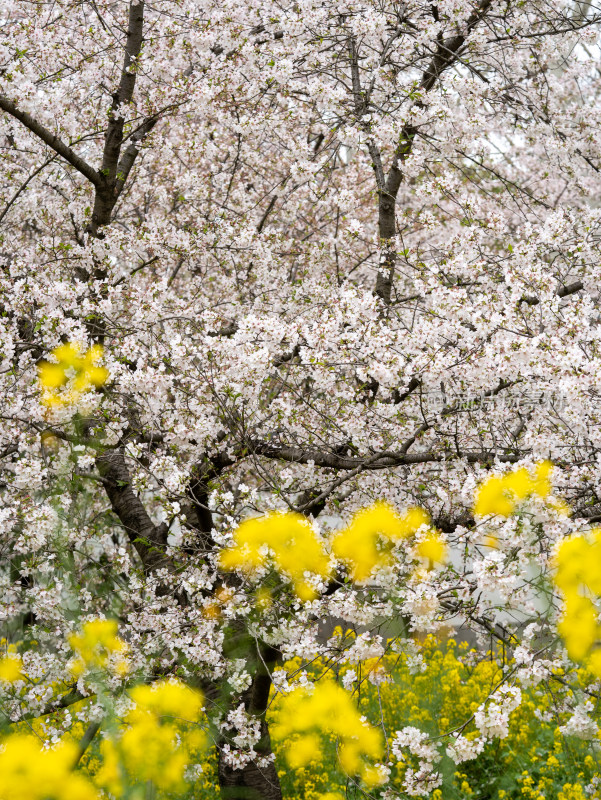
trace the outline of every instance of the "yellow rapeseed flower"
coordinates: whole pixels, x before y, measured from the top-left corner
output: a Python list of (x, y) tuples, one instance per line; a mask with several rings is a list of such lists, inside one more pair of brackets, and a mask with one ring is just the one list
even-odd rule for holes
[(447, 545), (438, 534), (433, 532), (417, 544), (416, 549), (418, 555), (427, 562), (428, 567), (432, 569), (435, 564), (441, 564), (445, 562), (447, 558)]
[(524, 466), (504, 475), (493, 474), (479, 486), (475, 494), (474, 513), (477, 516), (498, 515), (507, 517), (511, 515), (522, 501), (531, 496), (535, 495), (545, 498), (551, 493), (552, 488), (549, 480), (553, 465), (546, 460), (535, 465), (533, 476)]
[(136, 705), (125, 717), (123, 731), (118, 738), (104, 741), (102, 745), (103, 764), (97, 775), (97, 783), (115, 796), (120, 796), (127, 778), (136, 783), (152, 782), (158, 789), (170, 792), (179, 792), (185, 788), (184, 772), (191, 760), (197, 758), (197, 751), (206, 747), (206, 734), (198, 727), (204, 701), (202, 694), (176, 680), (164, 680), (151, 685), (138, 685), (131, 690), (130, 696)]
[(52, 351), (51, 360), (41, 360), (38, 364), (38, 377), (42, 392), (42, 403), (49, 407), (59, 406), (77, 402), (81, 394), (95, 388), (99, 388), (105, 383), (109, 376), (108, 370), (100, 365), (104, 352), (103, 347), (97, 343), (84, 352), (78, 343), (71, 342), (59, 346)]
[[(71, 634), (68, 638), (68, 642), (76, 654), (76, 658), (71, 664), (71, 671), (76, 677), (90, 670), (106, 668), (111, 656), (120, 653), (124, 654), (128, 646), (117, 636), (118, 626), (116, 620), (97, 619), (85, 623), (79, 633)], [(127, 673), (127, 663), (124, 659), (120, 659), (115, 666), (115, 671), (119, 674)]]
[(0, 799), (5, 800), (97, 800), (99, 795), (89, 780), (80, 773), (72, 771), (78, 749), (75, 743), (63, 742), (51, 749), (43, 749), (39, 740), (33, 735), (14, 734), (2, 741), (2, 749), (0, 753)]
[(568, 653), (573, 660), (583, 662), (596, 676), (601, 677), (601, 654), (597, 646), (601, 643), (601, 626), (598, 621), (599, 614), (592, 598), (601, 596), (601, 529), (596, 528), (586, 534), (576, 534), (565, 538), (558, 548), (553, 561), (554, 571), (553, 579), (555, 584), (562, 593), (564, 600), (563, 614), (558, 626), (558, 631), (564, 640)]
[(22, 667), (22, 659), (17, 655), (10, 654), (0, 660), (0, 682), (13, 683), (23, 678)]
[(235, 530), (233, 547), (220, 551), (220, 567), (225, 570), (239, 569), (250, 575), (272, 564), (280, 573), (291, 580), (295, 592), (302, 601), (312, 600), (317, 595), (306, 577), (312, 574), (323, 578), (330, 575), (329, 560), (321, 543), (307, 518), (295, 513), (273, 512), (264, 516), (246, 520)]
[(360, 582), (367, 580), (375, 569), (388, 563), (390, 557), (389, 553), (393, 543), (414, 534), (421, 526), (429, 524), (430, 518), (422, 508), (409, 508), (404, 515), (399, 515), (394, 507), (387, 503), (379, 501), (367, 508), (358, 511), (352, 519), (348, 527), (335, 534), (332, 540), (332, 551), (336, 556), (349, 565), (353, 580)]
[(327, 734), (339, 740), (338, 756), (341, 767), (348, 775), (359, 775), (367, 785), (376, 785), (380, 780), (380, 774), (371, 762), (381, 758), (383, 751), (382, 733), (364, 722), (349, 693), (333, 681), (322, 680), (310, 689), (303, 686), (298, 687), (281, 699), (277, 720), (272, 725), (273, 736), (285, 744), (286, 759), (291, 767), (297, 768), (323, 756), (320, 737)]

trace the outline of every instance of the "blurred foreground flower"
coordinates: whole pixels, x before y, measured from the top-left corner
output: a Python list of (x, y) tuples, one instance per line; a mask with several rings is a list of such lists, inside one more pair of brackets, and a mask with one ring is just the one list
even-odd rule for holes
[(303, 515), (292, 513), (273, 512), (262, 517), (247, 519), (234, 532), (234, 546), (221, 552), (220, 557), (220, 567), (225, 570), (238, 569), (250, 575), (265, 570), (271, 562), (278, 571), (290, 579), (296, 594), (303, 601), (311, 600), (316, 596), (316, 592), (308, 581), (306, 573), (324, 578), (330, 575), (329, 560), (310, 522)]
[[(389, 552), (393, 543), (411, 536), (423, 526), (429, 524), (430, 518), (422, 508), (409, 508), (403, 515), (399, 515), (391, 504), (377, 501), (375, 504), (356, 513), (347, 527), (335, 535), (332, 541), (332, 549), (335, 555), (349, 565), (353, 580), (361, 582), (369, 578), (373, 570), (388, 563), (390, 559)], [(426, 553), (420, 554), (429, 557)]]
[(506, 517), (510, 516), (522, 501), (534, 495), (544, 498), (551, 494), (552, 488), (549, 478), (554, 466), (550, 461), (542, 461), (535, 466), (533, 477), (527, 469), (523, 467), (503, 475), (492, 475), (478, 487), (475, 495), (474, 514), (478, 516), (497, 515)]
[(22, 659), (16, 654), (10, 654), (0, 660), (0, 681), (12, 683), (23, 678), (22, 667)]
[(554, 582), (564, 596), (563, 616), (558, 626), (558, 631), (565, 643), (570, 658), (583, 663), (595, 675), (601, 679), (601, 629), (598, 604), (601, 597), (601, 529), (597, 528), (586, 534), (568, 536), (559, 546), (554, 559)]
[(75, 743), (65, 741), (50, 749), (43, 749), (43, 745), (35, 735), (15, 734), (3, 740), (0, 755), (0, 799), (5, 800), (97, 800), (99, 794), (89, 780), (79, 772), (72, 772), (78, 749)]
[(424, 560), (428, 569), (432, 569), (437, 564), (443, 564), (447, 559), (448, 549), (446, 544), (443, 540), (440, 535), (435, 532), (430, 532), (426, 537), (417, 544), (416, 551), (419, 557)]
[[(105, 669), (110, 663), (115, 673), (121, 675), (125, 674), (129, 670), (126, 658), (127, 644), (117, 636), (118, 626), (115, 620), (96, 619), (85, 623), (80, 633), (72, 634), (68, 640), (77, 657), (70, 663), (70, 669), (74, 676), (78, 677), (87, 672)], [(115, 661), (115, 655), (120, 657)]]
[(76, 403), (82, 394), (94, 388), (99, 388), (105, 383), (109, 376), (108, 370), (100, 365), (104, 352), (104, 348), (98, 344), (93, 345), (84, 353), (78, 343), (70, 342), (59, 346), (52, 351), (52, 360), (43, 360), (38, 363), (38, 376), (40, 385), (42, 389), (42, 403), (47, 406), (52, 407)]
[(273, 737), (285, 743), (285, 755), (290, 766), (294, 769), (323, 758), (321, 736), (328, 735), (339, 739), (338, 758), (343, 771), (350, 776), (358, 775), (370, 786), (379, 785), (383, 780), (380, 770), (372, 762), (381, 758), (383, 753), (383, 742), (381, 732), (364, 722), (349, 693), (333, 681), (323, 680), (309, 689), (302, 685), (283, 697), (279, 706), (277, 720), (272, 724)]
[(170, 792), (179, 792), (185, 788), (185, 772), (190, 763), (201, 758), (207, 743), (206, 734), (199, 724), (204, 702), (202, 694), (176, 680), (164, 680), (150, 686), (140, 685), (131, 690), (130, 698), (136, 705), (124, 718), (124, 730), (119, 737), (104, 740), (101, 745), (102, 766), (96, 777), (98, 783), (117, 798), (124, 793), (124, 774), (134, 783), (143, 784), (150, 780), (158, 789)]

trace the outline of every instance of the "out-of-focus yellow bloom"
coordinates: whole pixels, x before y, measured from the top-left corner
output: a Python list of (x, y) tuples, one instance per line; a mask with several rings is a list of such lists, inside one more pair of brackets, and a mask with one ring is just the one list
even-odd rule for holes
[(445, 562), (447, 558), (447, 545), (437, 533), (433, 532), (417, 544), (416, 549), (418, 555), (427, 562), (428, 568), (432, 569), (435, 564), (441, 564)]
[(330, 735), (339, 740), (338, 756), (341, 767), (349, 775), (359, 775), (369, 785), (376, 785), (380, 780), (380, 774), (371, 762), (382, 757), (383, 743), (380, 731), (364, 723), (349, 693), (333, 681), (322, 680), (311, 689), (299, 686), (281, 699), (277, 720), (272, 725), (273, 737), (284, 743), (286, 759), (292, 768), (298, 768), (322, 757), (321, 735)]
[(360, 582), (369, 578), (373, 570), (388, 563), (390, 550), (393, 543), (414, 534), (421, 526), (429, 524), (430, 518), (422, 508), (409, 508), (404, 515), (399, 515), (392, 505), (382, 502), (377, 502), (370, 507), (361, 510), (355, 514), (349, 526), (335, 535), (332, 540), (332, 551), (339, 558), (349, 564), (353, 580)]
[(201, 713), (204, 701), (201, 693), (176, 680), (165, 680), (149, 685), (140, 685), (133, 688), (130, 692), (130, 697), (136, 704), (136, 708), (131, 711), (128, 716), (128, 721), (135, 721), (149, 714), (157, 718), (181, 719), (191, 721), (196, 721)]
[(479, 487), (475, 497), (474, 514), (481, 516), (492, 514), (497, 514), (503, 516), (509, 516), (513, 511), (514, 507), (514, 503), (506, 490), (506, 486), (502, 478), (497, 476), (491, 476), (488, 480)]
[(305, 766), (311, 762), (319, 762), (322, 757), (322, 752), (320, 738), (314, 734), (307, 734), (297, 739), (291, 747), (287, 750), (286, 757), (289, 764), (294, 770)]
[(306, 577), (311, 574), (326, 578), (330, 573), (329, 560), (321, 544), (308, 520), (300, 514), (293, 513), (274, 512), (264, 516), (245, 520), (234, 533), (234, 546), (221, 552), (220, 557), (220, 567), (225, 570), (239, 569), (251, 575), (256, 571), (273, 564), (277, 570), (292, 581), (294, 591), (301, 600), (307, 601), (312, 599), (317, 595)]
[(597, 623), (598, 613), (592, 601), (588, 597), (583, 597), (575, 592), (566, 595), (563, 617), (558, 626), (558, 631), (564, 640), (569, 656), (576, 661), (584, 661), (597, 641), (601, 642), (601, 626)]
[(179, 792), (185, 787), (184, 774), (186, 767), (192, 758), (197, 758), (199, 750), (206, 748), (206, 736), (199, 723), (204, 701), (201, 694), (180, 682), (171, 680), (158, 682), (151, 686), (141, 685), (131, 690), (130, 695), (136, 705), (124, 718), (124, 730), (119, 738), (107, 740), (102, 744), (103, 765), (97, 775), (97, 783), (115, 796), (121, 796), (127, 776), (136, 783), (151, 781), (159, 789), (169, 792)]
[(123, 794), (125, 776), (118, 749), (112, 739), (103, 739), (100, 744), (101, 765), (95, 776), (96, 783), (108, 792), (115, 797), (119, 797)]
[(99, 795), (89, 780), (81, 773), (72, 771), (78, 747), (73, 743), (62, 742), (55, 748), (44, 750), (36, 736), (17, 734), (3, 740), (0, 755), (0, 799), (5, 800), (97, 800)]
[(554, 561), (555, 570), (554, 579), (557, 586), (565, 592), (579, 586), (585, 585), (596, 594), (601, 594), (601, 528), (595, 528), (587, 535), (574, 535), (564, 539), (557, 551)]
[(554, 560), (554, 582), (564, 596), (563, 616), (557, 628), (564, 641), (569, 654), (572, 659), (583, 662), (596, 676), (601, 677), (601, 628), (598, 611), (592, 599), (601, 595), (601, 528), (596, 528), (589, 533), (567, 537), (558, 548)]
[(524, 466), (504, 475), (492, 475), (476, 490), (474, 509), (475, 516), (498, 515), (508, 517), (513, 513), (518, 505), (525, 499), (533, 495), (539, 496), (543, 498), (548, 497), (552, 490), (551, 484), (549, 479), (553, 466), (549, 461), (542, 461), (535, 466), (533, 477)]
[[(113, 620), (97, 619), (85, 623), (80, 633), (69, 635), (68, 640), (70, 645), (76, 653), (76, 659), (71, 662), (71, 672), (78, 677), (87, 671), (106, 668), (112, 656), (119, 653), (125, 655), (128, 646), (117, 636), (118, 624)], [(127, 659), (123, 658), (114, 663), (114, 671), (122, 675), (128, 671)]]
[(23, 678), (21, 658), (17, 655), (12, 655), (10, 654), (0, 660), (0, 681), (10, 683), (17, 681)]
[(102, 360), (104, 351), (102, 345), (96, 344), (83, 353), (78, 343), (67, 343), (55, 348), (52, 352), (53, 361), (43, 360), (38, 363), (38, 376), (42, 391), (42, 403), (49, 407), (59, 406), (76, 402), (81, 394), (93, 388), (98, 388), (104, 384), (109, 376), (108, 370), (99, 364)]
[(262, 610), (265, 611), (269, 610), (273, 604), (273, 598), (271, 593), (269, 589), (265, 587), (260, 587), (257, 591), (255, 595), (255, 599), (257, 607)]

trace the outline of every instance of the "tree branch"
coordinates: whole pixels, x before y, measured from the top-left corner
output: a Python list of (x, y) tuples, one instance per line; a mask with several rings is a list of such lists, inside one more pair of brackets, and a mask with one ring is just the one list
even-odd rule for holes
[[(395, 209), (397, 196), (403, 177), (400, 166), (411, 152), (417, 129), (411, 125), (405, 125), (402, 130), (384, 186), (378, 185), (379, 213), (379, 236), (382, 249), (376, 282), (375, 291), (382, 299), (386, 305), (390, 305), (397, 257), (395, 247), (396, 222)], [(481, 0), (480, 4), (466, 22), (466, 34), (460, 34), (445, 41), (439, 39), (436, 52), (423, 74), (418, 86), (424, 93), (431, 90), (444, 70), (454, 63), (469, 34), (490, 8), (492, 0)], [(375, 170), (378, 184), (382, 181)]]
[(27, 112), (19, 110), (16, 104), (7, 97), (0, 95), (0, 108), (19, 121), (92, 183), (95, 187), (105, 189), (106, 183), (102, 175), (94, 169), (57, 136)]
[(146, 571), (151, 571), (166, 563), (164, 552), (167, 539), (167, 525), (163, 523), (157, 526), (151, 520), (142, 502), (134, 492), (131, 485), (131, 479), (123, 451), (109, 451), (97, 457), (96, 464), (114, 512), (119, 519), (127, 534), (129, 539), (139, 554)]
[[(563, 298), (576, 293), (584, 288), (583, 281), (578, 280), (565, 286), (559, 288), (556, 293), (559, 298)], [(532, 306), (540, 304), (540, 300), (534, 296), (525, 296), (520, 298), (519, 303), (525, 303)]]
[[(382, 451), (377, 456), (359, 457), (346, 456), (323, 450), (283, 445), (277, 445), (260, 441), (253, 441), (250, 445), (251, 452), (264, 457), (302, 464), (313, 464), (320, 467), (335, 469), (354, 470), (358, 467), (367, 470), (377, 470), (400, 466), (407, 466), (415, 464), (444, 462), (458, 456), (454, 454), (425, 452), (412, 454), (400, 452)], [(524, 457), (523, 455), (508, 454), (480, 451), (461, 453), (461, 457), (472, 463), (500, 461), (504, 463), (514, 463)]]
[(90, 723), (78, 745), (77, 752), (73, 761), (72, 769), (76, 768), (86, 751), (100, 729), (101, 727), (101, 723), (96, 721)]
[(145, 4), (143, 0), (130, 0), (126, 44), (123, 65), (118, 90), (113, 96), (110, 120), (106, 131), (102, 167), (102, 172), (112, 184), (116, 178), (120, 151), (123, 140), (124, 117), (121, 111), (121, 106), (132, 102), (136, 79), (136, 60), (139, 56), (142, 47)]
[(131, 137), (130, 143), (124, 152), (117, 166), (115, 185), (115, 192), (118, 197), (129, 175), (139, 151), (139, 145), (153, 129), (159, 120), (158, 115), (145, 120), (138, 128)]
[(0, 216), (0, 224), (12, 206), (21, 194), (27, 187), (31, 181), (51, 163), (57, 158), (57, 154), (45, 160), (38, 168), (37, 168), (32, 172), (16, 191), (7, 203)]

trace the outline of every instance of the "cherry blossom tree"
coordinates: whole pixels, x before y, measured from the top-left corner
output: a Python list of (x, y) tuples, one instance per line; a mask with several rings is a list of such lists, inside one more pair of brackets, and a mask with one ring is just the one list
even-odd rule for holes
[[(218, 728), (222, 796), (281, 797), (265, 717), (273, 681), (285, 689), (288, 678), (275, 668), (289, 657), (341, 654), (319, 621), (333, 618), (364, 631), (344, 656), (356, 660), (381, 655), (389, 635), (461, 625), (507, 645), (527, 625), (520, 653), (523, 680), (549, 675), (566, 654), (541, 645), (558, 616), (535, 601), (532, 587), (545, 577), (556, 541), (601, 519), (599, 298), (601, 74), (598, 65), (601, 12), (593, 3), (494, 0), (320, 3), (111, 0), (4, 1), (0, 50), (0, 230), (2, 615), (7, 638), (36, 643), (23, 656), (36, 682), (11, 710), (12, 719), (66, 706), (87, 693), (83, 678), (62, 698), (47, 693), (71, 656), (66, 636), (86, 618), (117, 617), (136, 667), (147, 678), (176, 674), (204, 689)], [(224, 571), (218, 557), (241, 519), (275, 508), (304, 514), (323, 541), (358, 509), (378, 499), (427, 511), (451, 555), (445, 568), (415, 572), (411, 547), (367, 581), (355, 580), (341, 561), (332, 577), (313, 580), (314, 597), (299, 598), (284, 579), (268, 585), (262, 601), (245, 573)], [(491, 518), (473, 514), (473, 490), (487, 474), (551, 459), (557, 491), (573, 507), (571, 517), (550, 513), (542, 497), (530, 499), (531, 513), (496, 520), (496, 547), (481, 545)], [(483, 709), (480, 726), (498, 736), (520, 693), (508, 685), (492, 701), (499, 724)], [(419, 748), (420, 735), (404, 732), (396, 749)]]

